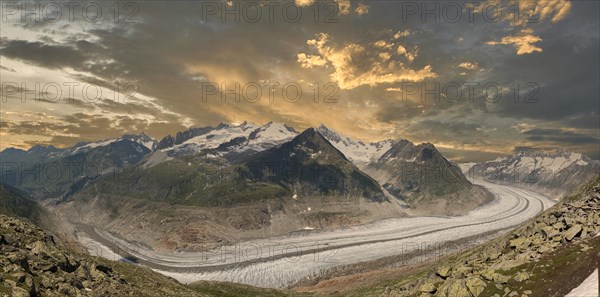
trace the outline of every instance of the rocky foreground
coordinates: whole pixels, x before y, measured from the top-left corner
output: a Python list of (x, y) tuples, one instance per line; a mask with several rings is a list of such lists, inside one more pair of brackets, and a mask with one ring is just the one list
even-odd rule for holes
[(74, 252), (61, 243), (59, 239), (26, 220), (11, 216), (0, 215), (0, 297), (59, 296), (158, 296), (181, 297), (204, 296), (282, 296), (287, 294), (281, 291), (269, 290), (234, 284), (213, 282), (202, 282), (186, 286), (172, 279), (136, 265), (110, 261)]
[(175, 281), (160, 276), (156, 276), (148, 270), (121, 263), (111, 263), (98, 258), (94, 258), (68, 251), (58, 242), (56, 238), (32, 224), (17, 218), (0, 215), (0, 296), (11, 296), (16, 297), (27, 296), (203, 296), (180, 285)]
[(600, 175), (574, 195), (567, 197), (561, 202), (517, 229), (501, 237), (472, 250), (452, 257), (435, 266), (408, 277), (401, 282), (385, 285), (383, 291), (372, 295), (387, 296), (442, 296), (446, 297), (510, 296), (563, 296), (580, 283), (598, 267), (598, 259), (597, 255), (600, 251), (600, 227)]

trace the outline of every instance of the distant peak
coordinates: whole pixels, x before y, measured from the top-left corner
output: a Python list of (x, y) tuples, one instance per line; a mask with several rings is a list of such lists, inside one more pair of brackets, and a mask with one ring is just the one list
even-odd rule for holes
[(9, 148), (5, 148), (2, 152), (24, 152), (26, 151), (18, 148), (11, 147), (7, 147)]
[(296, 138), (297, 139), (310, 140), (312, 143), (313, 141), (314, 140), (321, 139), (326, 140), (326, 138), (313, 128), (311, 128), (313, 127), (309, 128), (300, 133)]
[(317, 129), (319, 131), (326, 131), (334, 133), (336, 133), (335, 130), (332, 129), (328, 127), (323, 124), (320, 124)]
[(283, 125), (288, 131), (292, 132), (297, 133), (297, 132), (294, 128), (287, 125), (288, 124), (283, 124)]
[(317, 134), (317, 132), (314, 128), (310, 127), (303, 131), (300, 135), (310, 135)]
[(227, 124), (222, 122), (220, 123), (216, 126), (216, 130), (217, 129), (229, 128), (230, 127), (229, 124)]
[(326, 138), (335, 142), (340, 141), (341, 141), (341, 136), (334, 130), (327, 127), (323, 124), (322, 124), (315, 130), (320, 133)]

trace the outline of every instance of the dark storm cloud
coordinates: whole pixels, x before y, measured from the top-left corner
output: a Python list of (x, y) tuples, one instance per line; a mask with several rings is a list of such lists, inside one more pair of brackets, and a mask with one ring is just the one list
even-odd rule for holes
[[(597, 13), (600, 4), (596, 2), (584, 1), (573, 1), (572, 17), (567, 17), (555, 26), (542, 27), (538, 33), (542, 40), (539, 44), (544, 52), (525, 55), (503, 55), (504, 48), (496, 46), (489, 46), (489, 55), (484, 57), (494, 70), (490, 79), (502, 83), (520, 82), (521, 86), (527, 82), (533, 82), (539, 86), (534, 98), (539, 99), (539, 103), (514, 103), (515, 97), (513, 91), (509, 91), (499, 103), (500, 107), (499, 112), (506, 115), (545, 120), (557, 120), (569, 117), (590, 117), (590, 111), (596, 111), (600, 110), (598, 82), (600, 78), (599, 66), (600, 37), (598, 33), (599, 21)], [(598, 128), (597, 121), (579, 122), (578, 127), (591, 129)], [(528, 94), (527, 90), (522, 89), (522, 97)], [(596, 112), (595, 119), (599, 118)]]
[(480, 124), (460, 121), (445, 121), (439, 120), (428, 119), (417, 122), (419, 123), (411, 125), (409, 130), (413, 137), (417, 137), (423, 141), (426, 139), (430, 139), (434, 138), (441, 142), (457, 142), (462, 145), (471, 144), (484, 144), (483, 132), (481, 131), (482, 127)]
[(600, 138), (579, 134), (574, 132), (557, 129), (531, 129), (533, 130), (528, 130), (522, 133), (528, 135), (526, 139), (533, 141), (556, 142), (562, 142), (572, 144), (600, 144)]
[(3, 56), (10, 58), (26, 61), (43, 67), (52, 68), (59, 68), (68, 67), (79, 68), (82, 63), (87, 60), (84, 53), (71, 46), (60, 46), (51, 45), (40, 42), (29, 42), (25, 40), (9, 40), (3, 37), (0, 41), (0, 49)]
[(468, 150), (455, 149), (443, 148), (438, 147), (437, 149), (447, 158), (453, 160), (457, 162), (480, 162), (492, 160), (498, 157), (504, 156), (507, 154), (503, 154), (491, 152)]

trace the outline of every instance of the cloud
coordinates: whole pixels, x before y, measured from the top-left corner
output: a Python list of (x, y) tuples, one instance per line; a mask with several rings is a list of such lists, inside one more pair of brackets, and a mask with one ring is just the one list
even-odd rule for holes
[(356, 8), (355, 10), (356, 14), (361, 15), (367, 14), (369, 11), (369, 6), (362, 3), (359, 3)]
[[(338, 84), (341, 89), (352, 89), (361, 86), (376, 86), (382, 84), (388, 84), (406, 81), (417, 82), (429, 78), (433, 78), (437, 76), (431, 65), (426, 65), (420, 69), (410, 69), (403, 62), (396, 59), (392, 59), (392, 53), (380, 51), (391, 48), (393, 45), (383, 40), (376, 41), (369, 47), (355, 43), (347, 43), (341, 46), (337, 46), (333, 44), (329, 35), (324, 33), (319, 33), (316, 39), (307, 40), (307, 44), (315, 49), (318, 55), (310, 55), (303, 53), (297, 58), (302, 66), (308, 68), (318, 66), (331, 66), (334, 72), (330, 74), (330, 78)], [(403, 53), (410, 62), (414, 59), (414, 55), (410, 55)]]
[[(62, 105), (46, 103), (20, 104), (19, 100), (9, 100), (1, 109), (32, 117), (32, 112), (44, 111), (45, 116), (31, 122), (64, 121), (66, 115), (80, 114), (91, 122), (100, 122), (103, 116), (113, 125), (107, 128), (92, 124), (86, 129), (67, 128), (69, 135), (49, 137), (41, 133), (62, 133), (62, 125), (47, 126), (53, 131), (30, 129), (31, 134), (2, 135), (3, 143), (32, 143), (36, 141), (70, 143), (80, 138), (89, 140), (115, 136), (128, 129), (146, 129), (158, 138), (188, 127), (247, 120), (262, 123), (272, 120), (286, 122), (299, 129), (324, 123), (335, 127), (342, 133), (370, 141), (391, 137), (410, 137), (419, 141), (428, 141), (467, 158), (475, 152), (510, 153), (514, 146), (568, 146), (576, 150), (597, 151), (597, 144), (572, 144), (564, 141), (570, 137), (594, 137), (599, 123), (598, 65), (598, 2), (536, 1), (540, 23), (515, 22), (512, 16), (497, 23), (485, 22), (473, 26), (467, 23), (423, 22), (417, 17), (398, 23), (398, 14), (388, 13), (402, 9), (397, 1), (360, 1), (368, 6), (368, 13), (359, 14), (360, 2), (331, 2), (349, 14), (339, 18), (340, 24), (315, 23), (311, 14), (305, 13), (299, 22), (270, 22), (264, 13), (261, 22), (251, 24), (222, 21), (218, 14), (203, 23), (200, 18), (201, 3), (192, 1), (139, 3), (140, 9), (135, 23), (120, 24), (52, 23), (31, 27), (7, 23), (2, 24), (2, 66), (17, 71), (11, 72), (1, 68), (3, 81), (26, 81), (29, 88), (36, 82), (60, 77), (106, 87), (119, 80), (133, 81), (139, 85), (139, 100), (135, 102), (84, 102), (78, 98)], [(402, 103), (399, 83), (406, 81), (423, 83), (464, 81), (465, 77), (483, 83), (497, 82), (504, 86), (535, 81), (539, 87), (537, 104), (515, 103), (510, 92), (497, 103), (485, 104), (480, 95), (474, 102), (436, 103), (424, 104), (412, 97)], [(201, 81), (241, 82), (266, 81), (289, 82), (335, 82), (340, 87), (335, 90), (337, 104), (314, 103), (311, 89), (303, 84), (304, 95), (299, 103), (288, 103), (278, 93), (273, 101), (263, 100), (257, 103), (233, 102), (221, 103), (217, 93), (206, 104), (201, 101)], [(521, 134), (536, 127), (556, 127), (579, 135)], [(527, 122), (535, 125), (521, 131), (509, 128), (514, 122)], [(15, 124), (27, 120), (3, 114), (2, 120)], [(507, 17), (510, 5), (521, 2), (498, 1)], [(444, 128), (445, 124), (470, 133), (457, 134)], [(470, 63), (486, 71), (474, 71), (471, 66), (461, 63)], [(314, 1), (304, 0), (296, 4), (315, 5)], [(561, 142), (553, 142), (552, 136), (561, 138)], [(528, 15), (521, 14), (520, 20), (528, 20)], [(573, 138), (574, 142), (591, 140)], [(472, 110), (459, 110), (466, 105)], [(477, 123), (482, 127), (468, 127)]]
[(325, 66), (328, 62), (328, 61), (323, 58), (319, 56), (313, 55), (308, 55), (304, 53), (301, 53), (297, 55), (298, 61), (304, 69), (305, 68), (309, 68)]
[(412, 33), (408, 30), (403, 30), (405, 31), (398, 31), (398, 32), (394, 34), (393, 38), (395, 39), (399, 39), (403, 37), (409, 36)]
[(341, 15), (346, 15), (350, 14), (351, 10), (351, 4), (350, 0), (335, 0), (338, 4), (338, 13)]
[(581, 144), (600, 144), (600, 139), (596, 137), (585, 135), (572, 131), (565, 130), (561, 129), (538, 129), (540, 128), (528, 130), (522, 133), (529, 136), (525, 138), (532, 141), (543, 142), (554, 142), (558, 143)]
[(295, 0), (295, 4), (300, 7), (306, 7), (310, 6), (314, 4), (316, 0)]
[(467, 62), (463, 62), (459, 64), (458, 67), (461, 68), (469, 70), (474, 70), (478, 68), (478, 67), (477, 63)]
[[(95, 141), (120, 136), (124, 134), (147, 132), (156, 138), (160, 138), (172, 131), (180, 131), (187, 128), (178, 123), (175, 117), (159, 122), (154, 122), (134, 116), (122, 115), (110, 115), (87, 113), (75, 113), (60, 117), (50, 117), (45, 113), (29, 113), (26, 120), (6, 122), (0, 123), (3, 132), (13, 136), (9, 139), (3, 139), (2, 146), (6, 146), (9, 141), (11, 146), (27, 148), (32, 141), (36, 144), (53, 145), (60, 147), (71, 146), (82, 141)], [(33, 135), (37, 140), (30, 140)]]
[[(550, 19), (553, 24), (563, 19), (568, 15), (571, 10), (572, 6), (571, 2), (567, 0), (542, 0), (535, 2), (537, 3), (535, 13), (539, 13), (541, 20)], [(523, 6), (527, 5), (522, 3), (521, 5)]]
[(76, 67), (80, 67), (87, 59), (86, 55), (73, 46), (67, 45), (52, 45), (39, 42), (31, 42), (24, 40), (9, 40), (3, 37), (0, 41), (0, 48), (3, 56), (16, 59), (28, 61), (40, 66), (52, 69), (53, 68), (60, 68), (68, 66)]
[(492, 10), (492, 8), (498, 10), (498, 15), (501, 16), (501, 20), (508, 22), (514, 26), (525, 26), (537, 23), (548, 21), (555, 23), (566, 18), (572, 10), (572, 2), (568, 0), (541, 0), (533, 1), (511, 0), (489, 0), (475, 6), (474, 11), (480, 13), (485, 9)]
[(520, 32), (522, 33), (515, 35), (502, 37), (501, 41), (489, 41), (485, 44), (494, 45), (513, 45), (517, 51), (517, 55), (521, 55), (530, 54), (536, 52), (543, 52), (542, 48), (535, 45), (534, 44), (542, 41), (541, 37), (530, 34), (532, 30), (525, 30), (525, 29)]
[(411, 50), (410, 51), (406, 49), (406, 47), (402, 45), (398, 45), (396, 51), (397, 54), (406, 58), (409, 63), (414, 61), (414, 60), (418, 55), (419, 50), (417, 46), (416, 46)]
[(543, 39), (534, 33), (546, 27), (548, 23), (553, 24), (566, 18), (570, 12), (573, 4), (567, 0), (556, 0), (522, 1), (517, 0), (507, 1), (489, 0), (478, 7), (479, 10), (490, 7), (494, 7), (499, 10), (499, 15), (502, 16), (501, 21), (509, 24), (509, 29), (520, 29), (520, 32), (502, 37), (499, 41), (489, 41), (485, 44), (496, 45), (513, 45), (517, 51), (517, 55), (521, 55), (530, 54), (543, 51), (541, 47), (535, 44), (540, 42)]

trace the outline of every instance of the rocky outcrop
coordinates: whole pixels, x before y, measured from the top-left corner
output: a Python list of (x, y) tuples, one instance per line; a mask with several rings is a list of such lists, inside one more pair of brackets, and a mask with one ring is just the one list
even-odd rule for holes
[[(425, 277), (393, 287), (387, 286), (382, 296), (463, 296), (467, 297), (490, 296), (535, 296), (537, 293), (528, 288), (545, 290), (547, 296), (562, 296), (560, 292), (551, 292), (552, 288), (547, 288), (549, 281), (541, 274), (554, 269), (566, 269), (575, 262), (590, 262), (580, 256), (572, 259), (572, 254), (582, 254), (592, 249), (599, 249), (600, 238), (594, 236), (600, 233), (600, 175), (584, 186), (578, 194), (567, 197), (560, 203), (508, 234), (474, 249), (455, 256), (435, 265)], [(532, 272), (526, 269), (532, 266)], [(597, 265), (592, 263), (590, 267)]]
[(147, 269), (126, 264), (108, 261), (69, 251), (60, 243), (56, 237), (25, 221), (14, 217), (0, 215), (0, 296), (110, 296), (204, 296), (166, 277), (157, 274)]

